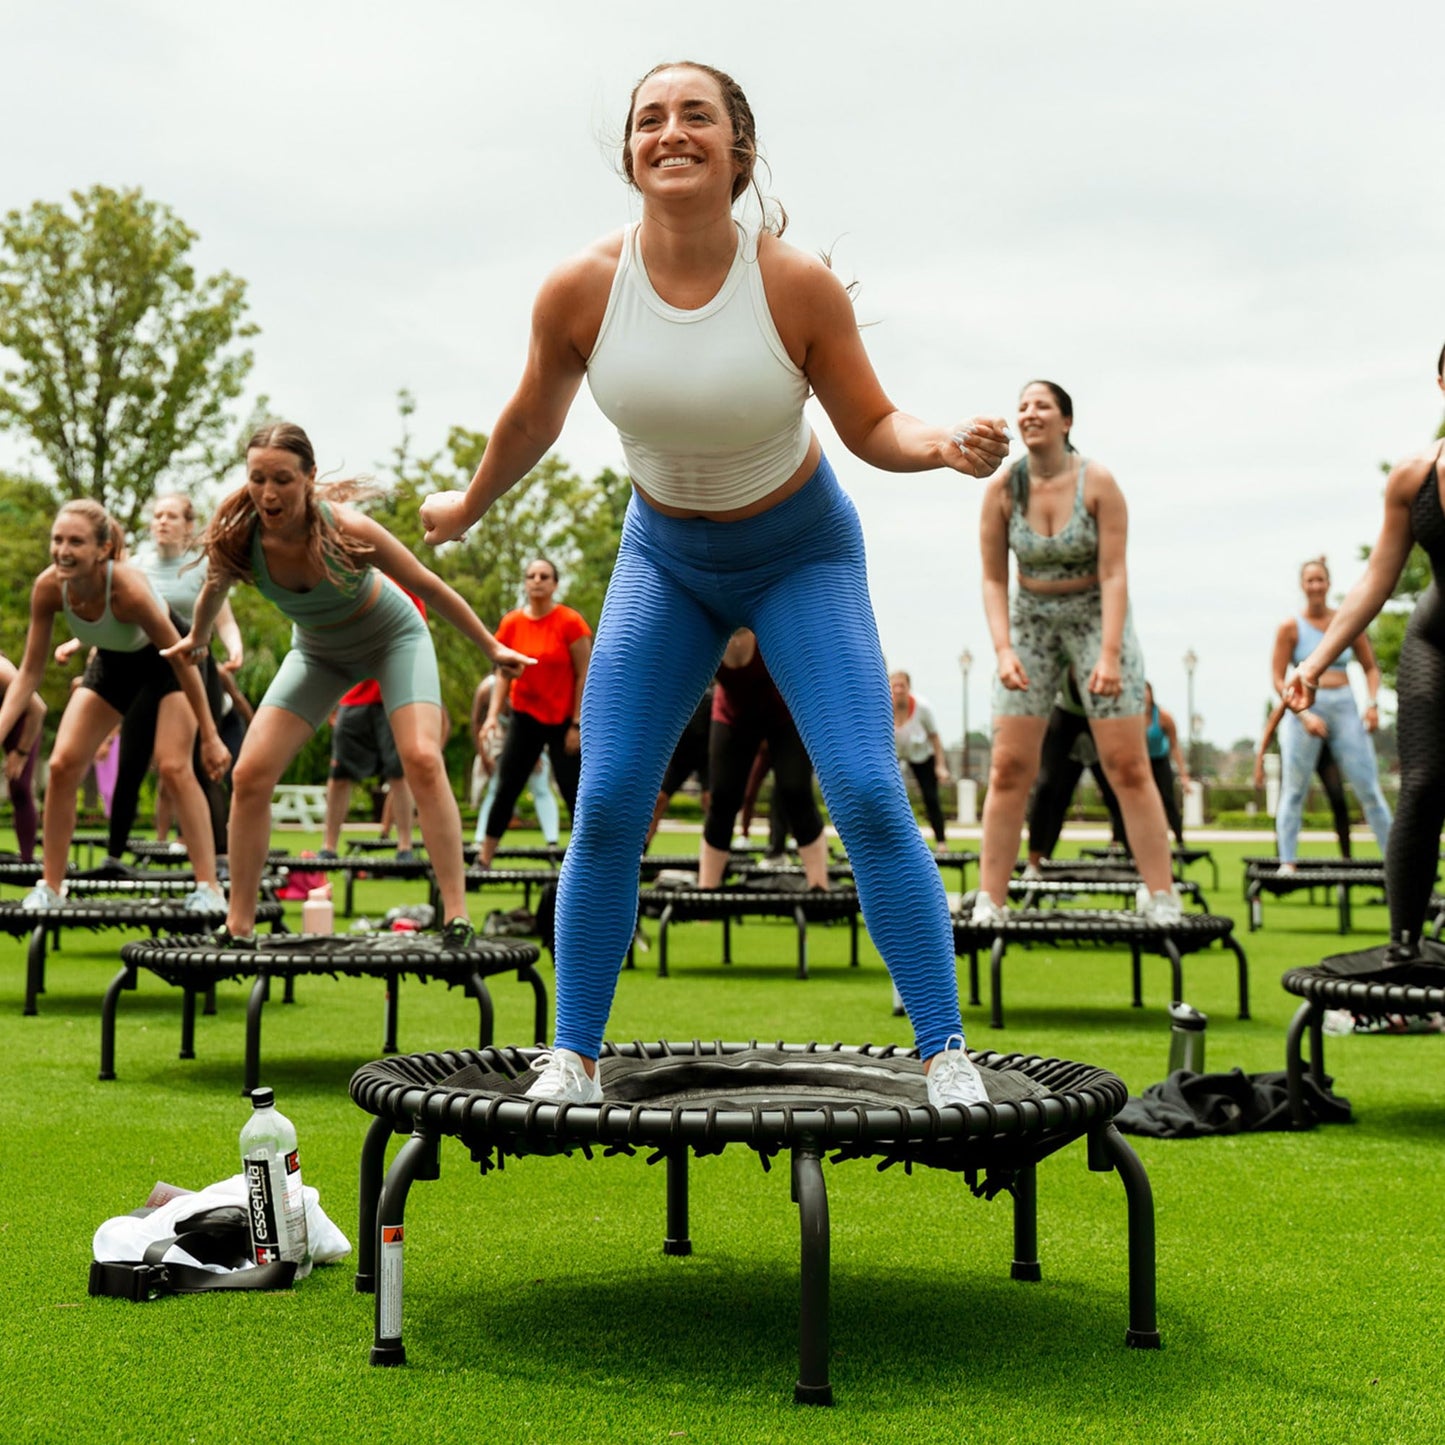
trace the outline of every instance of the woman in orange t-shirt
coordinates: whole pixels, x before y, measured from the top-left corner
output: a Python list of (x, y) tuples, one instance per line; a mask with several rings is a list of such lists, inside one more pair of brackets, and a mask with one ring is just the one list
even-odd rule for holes
[(528, 565), (524, 578), (526, 601), (523, 607), (507, 614), (497, 628), (496, 637), (537, 659), (515, 682), (500, 676), (478, 738), (483, 742), (498, 730), (500, 717), (510, 700), (512, 719), (498, 764), (498, 786), (481, 848), (480, 865), (488, 868), (522, 791), (545, 748), (551, 760), (554, 777), (570, 812), (574, 809), (580, 764), (580, 734), (577, 722), (591, 648), (591, 629), (578, 612), (553, 600), (559, 579), (554, 563), (540, 557)]

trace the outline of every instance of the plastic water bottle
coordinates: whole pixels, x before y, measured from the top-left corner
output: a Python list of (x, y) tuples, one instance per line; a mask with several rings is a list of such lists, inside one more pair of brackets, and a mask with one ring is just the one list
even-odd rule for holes
[(303, 904), (302, 917), (302, 933), (311, 935), (330, 934), (334, 932), (334, 910), (329, 883), (322, 887), (311, 890)]
[(253, 1113), (241, 1129), (239, 1141), (247, 1195), (247, 1210), (253, 1260), (259, 1265), (285, 1260), (297, 1263), (296, 1279), (304, 1278), (311, 1270), (311, 1255), (307, 1232), (297, 1136), (292, 1122), (274, 1108), (274, 1090), (262, 1086), (251, 1091)]

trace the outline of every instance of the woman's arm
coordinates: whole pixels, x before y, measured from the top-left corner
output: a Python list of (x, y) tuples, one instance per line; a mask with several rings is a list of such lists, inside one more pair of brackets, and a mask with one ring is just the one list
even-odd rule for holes
[(29, 701), (43, 679), (53, 628), (54, 618), (61, 605), (60, 590), (50, 568), (37, 578), (32, 590), (30, 616), (24, 654), (0, 706), (0, 740), (7, 736), (29, 706)]
[(900, 411), (885, 394), (865, 350), (852, 302), (843, 284), (821, 259), (765, 236), (761, 242), (760, 258), (769, 305), (783, 342), (802, 370), (845, 445), (864, 461), (883, 470), (906, 472), (946, 467), (978, 477), (989, 477), (1007, 455), (1010, 439), (1003, 417), (977, 417), (965, 423), (943, 426), (930, 425)]
[(1170, 753), (1177, 774), (1182, 784), (1187, 785), (1190, 779), (1187, 763), (1179, 742), (1176, 724), (1171, 714), (1160, 708), (1159, 715), (1161, 729), (1169, 745)]
[(162, 653), (169, 658), (173, 655), (191, 661), (208, 649), (212, 632), (223, 608), (229, 610), (227, 596), (234, 580), (229, 574), (221, 573), (211, 568), (198, 596), (189, 631), (174, 648), (162, 648)]
[(591, 636), (576, 638), (569, 646), (569, 655), (574, 673), (574, 697), (567, 743), (568, 750), (572, 752), (573, 733), (580, 737), (580, 716), (583, 692), (592, 648)]
[(1011, 690), (1027, 690), (1029, 678), (1012, 648), (1009, 610), (1008, 481), (1005, 476), (991, 480), (985, 490), (980, 513), (980, 540), (982, 564), (982, 590), (986, 618), (996, 657), (998, 676), (1004, 687)]
[(1379, 726), (1378, 694), (1382, 683), (1382, 674), (1372, 645), (1367, 634), (1362, 632), (1355, 639), (1353, 645), (1356, 656), (1364, 672), (1367, 690), (1368, 702), (1362, 722), (1367, 732), (1376, 732)]
[(1264, 781), (1263, 760), (1270, 742), (1274, 736), (1286, 710), (1286, 704), (1282, 701), (1276, 704), (1268, 719), (1259, 743), (1254, 764), (1253, 783), (1256, 788), (1262, 786)]
[(228, 655), (220, 665), (222, 670), (234, 674), (244, 664), (244, 647), (239, 627), (228, 599), (224, 599), (216, 616), (214, 629)]
[(1122, 692), (1121, 659), (1123, 635), (1128, 606), (1126, 554), (1127, 548), (1127, 507), (1122, 493), (1112, 475), (1104, 468), (1090, 462), (1085, 477), (1086, 507), (1092, 497), (1098, 537), (1098, 570), (1102, 614), (1100, 655), (1087, 681), (1087, 691), (1097, 695), (1116, 696)]
[(1298, 642), (1298, 622), (1292, 617), (1281, 625), (1277, 631), (1271, 657), (1271, 674), (1274, 690), (1277, 696), (1283, 695), (1294, 652)]
[(1324, 633), (1323, 639), (1299, 666), (1285, 691), (1286, 700), (1296, 712), (1307, 708), (1313, 699), (1319, 677), (1351, 638), (1358, 637), (1384, 606), (1399, 579), (1414, 540), (1410, 519), (1410, 508), (1430, 469), (1418, 457), (1393, 469), (1385, 488), (1385, 510), (1381, 531), (1369, 557), (1366, 572), (1346, 596)]
[(350, 507), (337, 506), (332, 510), (337, 527), (371, 547), (373, 564), (410, 592), (421, 598), (428, 606), (474, 644), (500, 669), (515, 673), (535, 661), (500, 643), (459, 593), (424, 565), (395, 537), (371, 518)]
[(489, 436), (482, 460), (466, 492), (437, 492), (423, 501), (420, 512), (427, 544), (436, 545), (462, 535), (483, 516), (492, 504), (532, 469), (556, 441), (580, 385), (617, 265), (620, 241), (614, 236), (563, 264), (546, 279), (534, 302), (528, 353), (518, 388), (501, 412)]

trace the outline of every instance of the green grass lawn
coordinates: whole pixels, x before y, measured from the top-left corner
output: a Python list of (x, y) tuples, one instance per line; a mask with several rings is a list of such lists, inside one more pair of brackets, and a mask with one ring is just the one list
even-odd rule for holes
[[(1039, 1167), (1041, 1285), (1010, 1282), (1011, 1206), (974, 1200), (957, 1176), (853, 1164), (826, 1168), (832, 1224), (832, 1411), (795, 1406), (798, 1228), (784, 1160), (765, 1173), (749, 1150), (692, 1163), (692, 1258), (663, 1258), (664, 1175), (638, 1157), (521, 1160), (483, 1178), (456, 1144), (443, 1148), (441, 1180), (416, 1185), (407, 1208), (406, 1368), (371, 1369), (372, 1297), (354, 1294), (349, 1264), (318, 1271), (291, 1293), (190, 1296), (137, 1305), (85, 1296), (91, 1236), (100, 1220), (139, 1205), (157, 1178), (195, 1188), (236, 1171), (246, 986), (222, 986), (218, 1016), (197, 1020), (197, 1060), (177, 1059), (181, 996), (147, 975), (120, 1003), (116, 1082), (97, 1082), (100, 998), (118, 966), (119, 935), (70, 934), (52, 958), (39, 1018), (21, 1018), (24, 947), (0, 937), (0, 1239), (5, 1267), (0, 1329), (0, 1445), (26, 1441), (243, 1441), (264, 1434), (300, 1441), (1436, 1441), (1445, 1436), (1439, 1324), (1445, 1281), (1435, 1232), (1445, 1184), (1445, 1036), (1332, 1038), (1328, 1062), (1358, 1121), (1312, 1132), (1191, 1141), (1135, 1141), (1153, 1184), (1158, 1220), (1160, 1353), (1126, 1349), (1124, 1194), (1116, 1177), (1089, 1173), (1079, 1144)], [(810, 929), (810, 980), (795, 979), (792, 925), (752, 921), (734, 931), (734, 967), (720, 967), (721, 926), (677, 926), (665, 981), (648, 952), (619, 981), (611, 1037), (911, 1041), (874, 950), (849, 969), (845, 928)], [(354, 1242), (359, 1146), (368, 1120), (346, 1095), (351, 1071), (380, 1051), (383, 1002), (378, 982), (305, 978), (295, 1006), (267, 1006), (262, 1075), (299, 1131), (306, 1178)], [(1136, 1093), (1165, 1074), (1168, 966), (1145, 959), (1145, 1009), (1130, 1009), (1127, 953), (1011, 951), (1006, 967), (1007, 1029), (990, 1031), (985, 1006), (964, 1011), (971, 1045), (1079, 1059), (1117, 1071)], [(1282, 971), (1341, 949), (1332, 905), (1269, 899), (1264, 932), (1245, 933), (1239, 857), (1268, 847), (1218, 844), (1223, 881), (1210, 903), (1236, 917), (1251, 964), (1254, 1019), (1236, 1020), (1233, 956), (1218, 951), (1185, 959), (1186, 997), (1209, 1015), (1209, 1068), (1279, 1069), (1293, 1000), (1277, 985)], [(458, 992), (407, 981), (401, 993), (401, 1045), (406, 1051), (475, 1045), (476, 1006)], [(504, 976), (492, 981), (499, 1042), (528, 1042), (531, 991)], [(418, 884), (361, 882), (356, 905), (372, 913), (422, 896)], [(1354, 947), (1383, 935), (1386, 914), (1359, 895)], [(489, 895), (479, 910), (521, 901)]]

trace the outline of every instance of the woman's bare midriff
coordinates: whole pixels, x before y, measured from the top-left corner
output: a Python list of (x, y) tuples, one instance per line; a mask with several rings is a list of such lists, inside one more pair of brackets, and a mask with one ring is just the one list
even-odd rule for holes
[(742, 521), (762, 514), (783, 502), (800, 490), (817, 469), (821, 459), (821, 444), (813, 434), (804, 459), (796, 471), (779, 487), (752, 502), (734, 509), (719, 511), (701, 511), (672, 507), (656, 501), (635, 481), (631, 484), (648, 505), (663, 516), (680, 519), (700, 519), (718, 522)]
[(1028, 591), (1041, 595), (1070, 595), (1084, 592), (1097, 587), (1100, 581), (1096, 574), (1084, 578), (1050, 579), (1031, 578), (1019, 572), (1017, 579), (1021, 587)]

